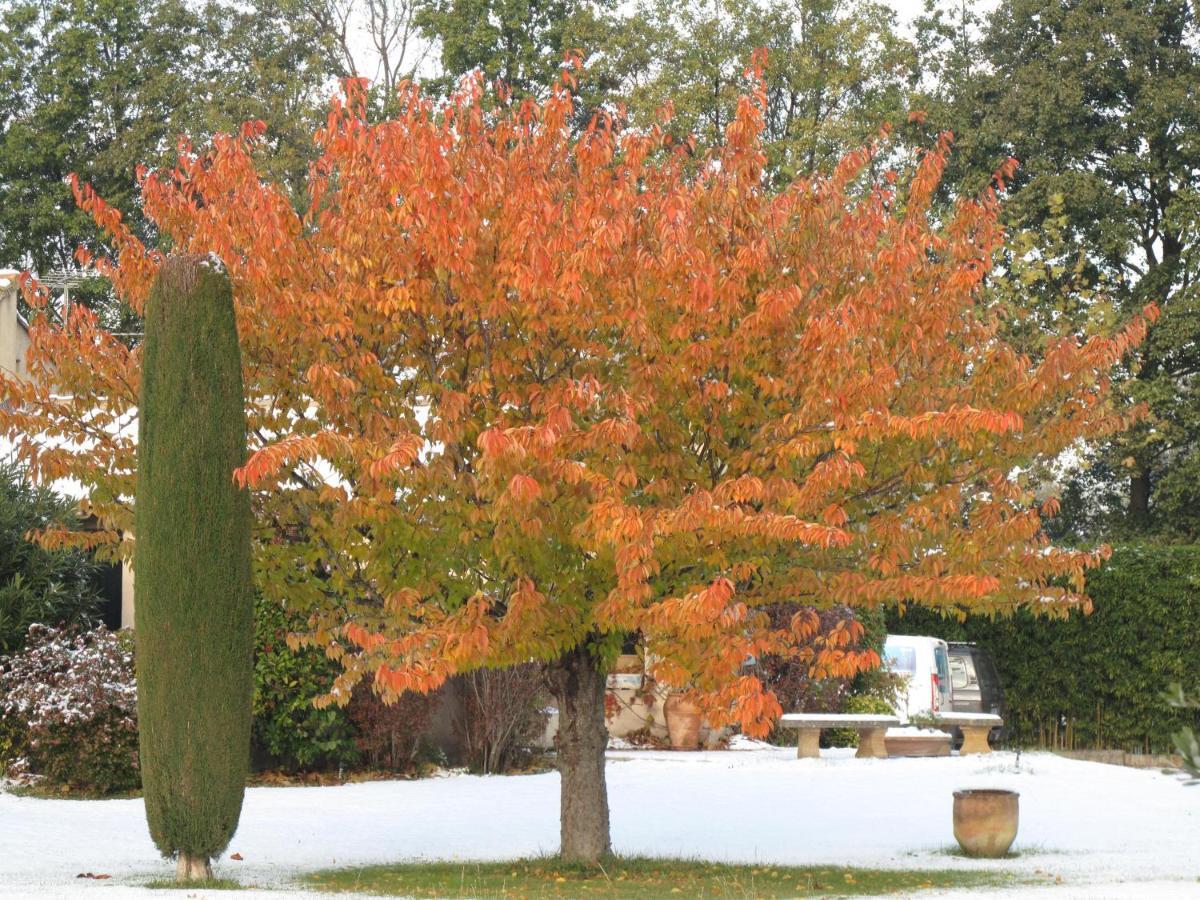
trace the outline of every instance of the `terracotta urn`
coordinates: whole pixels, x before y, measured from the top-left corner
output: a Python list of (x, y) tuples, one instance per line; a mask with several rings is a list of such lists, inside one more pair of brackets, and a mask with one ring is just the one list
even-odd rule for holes
[(701, 713), (699, 707), (679, 694), (670, 694), (664, 704), (664, 713), (671, 748), (678, 750), (695, 750), (700, 746)]
[(1018, 830), (1018, 792), (995, 789), (975, 789), (954, 792), (953, 816), (953, 828), (955, 837), (967, 856), (992, 859), (1005, 857), (1015, 838)]

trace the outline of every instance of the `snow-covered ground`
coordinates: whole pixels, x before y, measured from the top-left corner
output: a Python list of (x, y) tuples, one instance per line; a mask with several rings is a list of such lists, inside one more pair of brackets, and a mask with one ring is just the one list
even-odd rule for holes
[[(1158, 772), (1073, 761), (1046, 754), (858, 761), (850, 751), (827, 751), (820, 760), (796, 760), (794, 752), (743, 742), (743, 750), (689, 753), (614, 750), (609, 753), (608, 779), (615, 850), (621, 853), (791, 864), (826, 863), (867, 867), (940, 868), (995, 867), (1039, 875), (1049, 887), (1002, 893), (1006, 896), (1143, 897), (1200, 897), (1200, 791)], [(217, 874), (288, 895), (295, 875), (320, 868), (415, 859), (491, 859), (552, 853), (557, 845), (558, 776), (479, 777), (466, 775), (326, 787), (258, 788), (248, 790), (240, 827), (229, 850), (244, 859), (218, 863)], [(171, 874), (148, 838), (140, 800), (82, 801), (31, 799), (0, 792), (0, 897), (93, 897), (110, 900), (146, 895), (140, 884)], [(952, 790), (971, 787), (1002, 787), (1019, 791), (1021, 818), (1015, 858), (982, 864), (950, 854)], [(79, 880), (83, 871), (112, 875), (104, 881)]]

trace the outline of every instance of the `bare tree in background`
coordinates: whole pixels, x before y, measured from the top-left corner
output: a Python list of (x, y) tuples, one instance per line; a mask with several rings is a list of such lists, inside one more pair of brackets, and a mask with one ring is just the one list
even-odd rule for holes
[(422, 0), (292, 0), (296, 12), (308, 18), (324, 38), (324, 48), (330, 72), (338, 78), (365, 78), (386, 97), (392, 96), (399, 83), (416, 75), (428, 56), (431, 44), (421, 36), (416, 22)]

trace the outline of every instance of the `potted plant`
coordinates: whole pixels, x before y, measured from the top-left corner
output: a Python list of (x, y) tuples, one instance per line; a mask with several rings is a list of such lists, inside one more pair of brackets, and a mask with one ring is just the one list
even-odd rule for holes
[(678, 750), (694, 750), (699, 748), (702, 719), (700, 708), (683, 693), (672, 692), (667, 698), (664, 704), (664, 712), (671, 748)]

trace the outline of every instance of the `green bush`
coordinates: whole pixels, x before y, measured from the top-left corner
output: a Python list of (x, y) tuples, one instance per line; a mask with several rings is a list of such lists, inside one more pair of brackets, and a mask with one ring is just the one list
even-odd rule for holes
[(0, 772), (5, 771), (12, 762), (19, 757), (25, 741), (25, 727), (14, 718), (7, 718), (0, 715)]
[[(851, 714), (892, 714), (895, 708), (886, 698), (871, 694), (853, 694), (845, 699), (841, 712)], [(858, 747), (859, 734), (856, 730), (847, 728), (823, 729), (822, 736), (824, 744), (829, 747)]]
[(95, 623), (99, 607), (97, 584), (98, 566), (88, 554), (72, 549), (48, 551), (26, 539), (29, 532), (55, 525), (74, 524), (74, 504), (47, 488), (33, 485), (18, 468), (10, 464), (0, 464), (0, 655), (21, 649), (31, 625), (38, 623), (46, 625), (89, 627)]
[[(1182, 759), (1183, 768), (1189, 777), (1188, 785), (1200, 784), (1200, 739), (1192, 727), (1183, 727), (1173, 737), (1173, 743), (1176, 751)], [(1181, 684), (1173, 683), (1167, 691), (1165, 698), (1170, 706), (1181, 709), (1195, 710), (1200, 708), (1200, 695), (1194, 696), (1186, 694)]]
[(320, 709), (314, 707), (313, 700), (329, 691), (340, 667), (315, 648), (289, 649), (286, 638), (289, 631), (298, 629), (303, 623), (272, 601), (261, 599), (256, 603), (255, 619), (254, 714), (252, 733), (258, 764), (291, 772), (327, 769), (353, 765), (359, 758), (356, 734), (347, 710), (335, 705)]
[(1073, 613), (1063, 621), (1039, 618), (1026, 611), (1006, 620), (967, 616), (962, 622), (914, 607), (901, 616), (894, 610), (889, 613), (889, 631), (974, 641), (993, 654), (1004, 688), (1013, 740), (1020, 746), (1164, 752), (1172, 748), (1172, 736), (1197, 718), (1195, 711), (1170, 708), (1160, 701), (1164, 683), (1190, 681), (1200, 666), (1200, 546), (1138, 544), (1118, 548), (1110, 561), (1088, 578), (1088, 591), (1096, 608), (1092, 614)]

